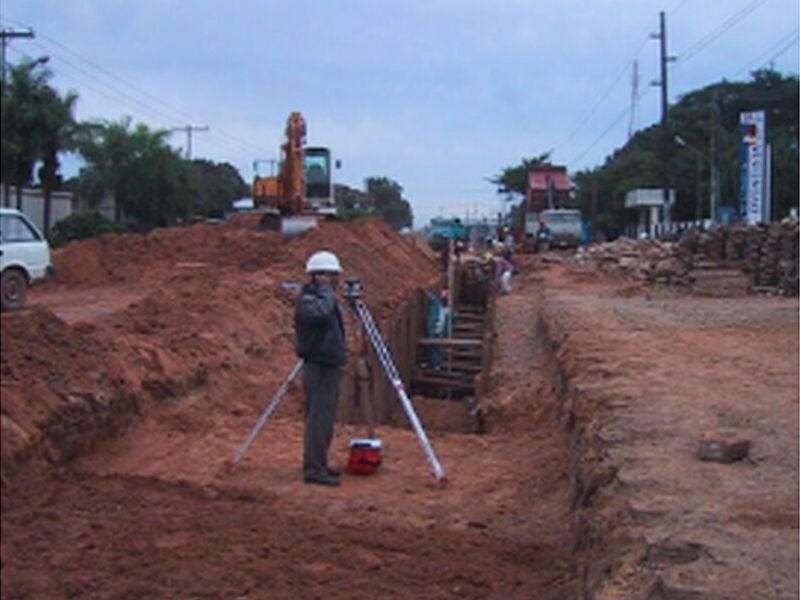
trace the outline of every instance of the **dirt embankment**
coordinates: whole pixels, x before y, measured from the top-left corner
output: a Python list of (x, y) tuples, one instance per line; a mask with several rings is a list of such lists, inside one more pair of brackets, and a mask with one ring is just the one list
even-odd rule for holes
[[(373, 313), (388, 314), (401, 305), (406, 293), (436, 276), (431, 258), (378, 222), (329, 225), (285, 245), (243, 223), (219, 228), (207, 226), (135, 237), (130, 247), (151, 248), (124, 261), (123, 236), (87, 242), (87, 254), (107, 271), (70, 279), (68, 253), (55, 256), (62, 278), (35, 292), (33, 309), (2, 317), (2, 389), (4, 483), (2, 561), (4, 590), (18, 597), (91, 596), (291, 596), (434, 598), (789, 598), (797, 596), (798, 460), (797, 301), (784, 298), (697, 298), (537, 259), (523, 260), (511, 295), (499, 297), (493, 391), (486, 401), (489, 435), (431, 431), (431, 440), (451, 480), (446, 489), (424, 480), (425, 459), (411, 430), (381, 427), (377, 434), (385, 443), (384, 464), (374, 478), (346, 477), (341, 489), (322, 490), (301, 484), (298, 463), (303, 431), (296, 388), (235, 472), (223, 475), (220, 467), (254, 422), (267, 390), (275, 389), (294, 360), (291, 345), (291, 295), (280, 283), (301, 278), (305, 256), (323, 245), (339, 253), (349, 274), (361, 276)], [(716, 436), (751, 441), (750, 458), (728, 465), (697, 460), (698, 442)], [(331, 449), (334, 462), (343, 464), (350, 438), (364, 435), (358, 426), (340, 426)], [(70, 463), (53, 478), (21, 467), (32, 455)], [(274, 249), (252, 263), (239, 255), (260, 241)], [(114, 435), (91, 453), (86, 447), (123, 425), (126, 435)]]
[(277, 233), (260, 231), (254, 220), (240, 219), (229, 224), (158, 230), (148, 234), (107, 235), (74, 243), (54, 253), (55, 278), (33, 292), (31, 309), (2, 316), (2, 389), (3, 477), (7, 479), (31, 455), (60, 461), (128, 422), (131, 412), (146, 411), (151, 403), (161, 406), (201, 388), (235, 386), (236, 397), (215, 400), (234, 410), (248, 410), (264, 388), (276, 384), (294, 360), (292, 346), (292, 310), (294, 293), (281, 285), (288, 280), (302, 281), (304, 261), (313, 252), (323, 247), (338, 253), (347, 276), (356, 275), (364, 281), (366, 300), (377, 315), (392, 311), (417, 286), (429, 284), (436, 275), (433, 260), (408, 240), (377, 219), (346, 224), (328, 223), (287, 243)]
[[(651, 288), (551, 263), (539, 271), (544, 297), (543, 317), (561, 373), (566, 420), (573, 433), (572, 468), (575, 547), (583, 598), (792, 598), (797, 596), (798, 532), (798, 309), (796, 299), (755, 297), (731, 299), (701, 298)], [(701, 461), (698, 452), (701, 440), (750, 441), (751, 449), (748, 459), (728, 464)]]
[[(54, 478), (24, 468), (3, 492), (3, 594), (19, 598), (79, 595), (95, 597), (235, 597), (550, 598), (554, 600), (575, 595), (569, 513), (568, 436), (558, 421), (558, 409), (549, 380), (552, 363), (537, 338), (537, 304), (526, 287), (498, 302), (497, 329), (505, 342), (497, 353), (496, 401), (502, 410), (490, 435), (480, 436), (429, 429), (430, 439), (450, 479), (445, 487), (435, 484), (417, 439), (409, 429), (380, 426), (375, 434), (384, 442), (384, 463), (373, 477), (344, 476), (342, 487), (330, 489), (304, 485), (300, 476), (303, 423), (291, 409), (295, 397), (284, 403), (235, 471), (221, 469), (254, 422), (266, 390), (274, 389), (293, 357), (284, 332), (260, 332), (245, 308), (230, 300), (220, 311), (213, 303), (198, 305), (193, 294), (182, 298), (166, 283), (119, 311), (104, 315), (99, 305), (92, 320), (77, 320), (65, 330), (87, 329), (92, 339), (104, 339), (112, 356), (121, 357), (126, 380), (139, 381), (140, 413), (125, 430), (68, 463)], [(215, 365), (222, 355), (204, 354), (206, 381), (192, 380), (193, 354), (210, 351), (177, 336), (195, 332), (191, 310), (223, 316), (237, 310), (226, 322), (231, 328), (246, 323), (256, 334), (246, 342), (270, 349), (228, 366)], [(387, 265), (376, 264), (377, 248), (394, 234), (359, 230), (358, 240), (374, 250), (370, 261), (352, 262), (374, 298), (389, 298), (388, 304), (374, 302), (373, 310), (393, 310), (391, 298), (402, 298), (401, 287), (419, 284), (427, 273), (427, 263), (412, 265), (415, 271), (403, 273), (403, 263), (414, 259), (413, 249), (393, 248)], [(345, 463), (350, 438), (363, 436), (363, 427), (339, 425), (331, 451), (333, 464)], [(215, 324), (203, 330), (238, 348)], [(196, 289), (214, 289), (214, 284), (192, 275)], [(347, 266), (347, 240), (338, 241)], [(160, 385), (145, 386), (145, 374)], [(301, 243), (317, 246), (312, 236)], [(143, 311), (155, 297), (155, 308)], [(174, 306), (160, 298), (175, 298)]]

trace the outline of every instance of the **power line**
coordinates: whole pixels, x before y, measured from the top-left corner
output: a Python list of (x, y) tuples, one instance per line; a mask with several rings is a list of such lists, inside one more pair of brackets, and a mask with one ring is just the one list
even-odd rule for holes
[(764, 65), (775, 60), (786, 52), (794, 45), (798, 42), (798, 30), (793, 30), (771, 45), (769, 49), (764, 52), (757, 58), (749, 63), (747, 67), (737, 72), (736, 75), (746, 74), (753, 69), (753, 67)]
[[(634, 76), (638, 79), (640, 76), (636, 62), (639, 56), (650, 40), (650, 36), (647, 35), (630, 60), (626, 61), (622, 68), (609, 86), (595, 103), (581, 118), (576, 126), (563, 142), (556, 146), (567, 146), (594, 114), (600, 106), (619, 83), (622, 78), (628, 71), (629, 65), (633, 62), (635, 71)], [(678, 12), (690, 0), (680, 0), (669, 12), (670, 16)], [(641, 97), (634, 92), (633, 97), (634, 104)], [(632, 116), (635, 109), (631, 109)]]
[[(75, 71), (59, 70), (59, 76), (78, 85), (82, 89), (97, 94), (126, 109), (133, 109), (134, 114), (145, 115), (150, 121), (155, 123), (157, 129), (169, 130), (174, 120), (171, 116), (136, 99), (112, 86), (80, 67), (58, 55), (59, 62)], [(217, 149), (220, 143), (232, 151), (241, 148), (224, 139), (218, 139)], [(12, 47), (11, 49), (16, 55), (25, 56), (24, 52)], [(80, 72), (80, 76), (75, 74)]]
[(668, 14), (669, 17), (673, 17), (680, 9), (684, 7), (688, 0), (681, 0), (678, 4), (669, 11)]
[[(675, 65), (689, 60), (759, 7), (767, 0), (754, 0), (709, 33), (689, 47), (682, 57), (675, 61)], [(569, 162), (567, 166), (572, 166), (583, 158), (587, 154), (604, 138), (610, 133), (631, 110), (627, 108), (614, 118), (610, 125), (579, 154)], [(770, 51), (780, 45), (779, 49), (772, 56), (770, 60), (774, 60), (787, 51), (798, 41), (796, 31), (781, 39)], [(647, 94), (651, 88), (645, 88), (635, 99), (632, 106)], [(675, 13), (689, 0), (682, 0), (671, 12)], [(787, 38), (793, 35), (792, 39), (782, 45)]]
[[(624, 75), (628, 72), (630, 61), (627, 61), (623, 67), (606, 90), (588, 111), (581, 118), (576, 126), (563, 142), (558, 145), (562, 147), (566, 146), (574, 139), (577, 134), (589, 120), (613, 90), (618, 84)], [(649, 40), (649, 38), (645, 38), (642, 44), (633, 55), (633, 60), (637, 59)]]
[[(139, 106), (139, 111), (143, 109), (150, 115), (159, 114), (159, 119), (168, 123), (178, 120), (183, 121), (191, 121), (195, 119), (183, 111), (167, 103), (137, 86), (69, 48), (48, 35), (39, 33), (39, 37), (47, 44), (65, 52), (106, 77), (126, 86), (144, 98), (149, 99), (149, 103), (132, 96), (118, 87), (100, 79), (92, 73), (54, 52), (51, 47), (39, 45), (46, 52), (58, 55), (60, 60), (89, 77), (127, 99), (127, 104)], [(233, 149), (232, 142), (251, 153), (262, 153), (264, 148), (215, 127), (210, 134), (224, 142)], [(13, 23), (22, 24), (10, 19), (5, 19)]]
[(622, 119), (628, 115), (630, 108), (626, 107), (614, 120), (596, 139), (577, 156), (569, 162), (567, 166), (571, 166), (576, 163), (581, 159), (597, 145), (612, 129), (622, 121)]
[(195, 126), (186, 124), (185, 126), (175, 127), (171, 128), (171, 132), (185, 132), (187, 137), (187, 144), (185, 150), (185, 160), (191, 160), (192, 156), (192, 148), (193, 132), (208, 132), (210, 128), (207, 126)]
[(688, 61), (699, 53), (766, 2), (768, 0), (754, 0), (739, 11), (678, 55), (679, 57), (674, 64), (674, 68)]

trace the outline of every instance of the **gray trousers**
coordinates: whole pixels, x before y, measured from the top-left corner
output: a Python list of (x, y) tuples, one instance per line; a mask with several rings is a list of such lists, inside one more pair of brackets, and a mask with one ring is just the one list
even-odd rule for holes
[(305, 422), (303, 468), (303, 476), (323, 475), (327, 474), (327, 455), (332, 439), (337, 409), (341, 368), (306, 362), (303, 366), (303, 380), (305, 399)]

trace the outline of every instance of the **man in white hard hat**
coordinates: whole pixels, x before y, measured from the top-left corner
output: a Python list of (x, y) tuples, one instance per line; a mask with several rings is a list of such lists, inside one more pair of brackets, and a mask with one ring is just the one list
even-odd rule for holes
[(295, 338), (297, 355), (304, 359), (303, 376), (305, 399), (305, 426), (303, 460), (303, 477), (305, 482), (333, 486), (339, 485), (339, 472), (328, 466), (327, 457), (332, 438), (338, 400), (341, 367), (347, 362), (344, 323), (335, 293), (342, 268), (336, 255), (328, 251), (319, 251), (311, 255), (306, 264), (306, 271), (310, 276), (310, 282), (304, 285), (295, 305)]

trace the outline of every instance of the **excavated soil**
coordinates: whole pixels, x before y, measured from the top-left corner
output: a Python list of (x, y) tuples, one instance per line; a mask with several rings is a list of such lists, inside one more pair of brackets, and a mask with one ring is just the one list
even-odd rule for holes
[[(430, 426), (428, 433), (449, 480), (437, 485), (412, 430), (380, 426), (384, 463), (374, 477), (344, 476), (341, 488), (310, 487), (300, 481), (301, 437), (300, 388), (294, 386), (236, 471), (223, 468), (292, 364), (292, 291), (281, 284), (302, 278), (303, 261), (322, 246), (338, 252), (347, 272), (363, 279), (368, 306), (379, 319), (399, 309), (412, 290), (436, 281), (436, 264), (429, 252), (376, 221), (326, 225), (288, 243), (241, 218), (231, 224), (156, 231), (146, 236), (112, 235), (71, 245), (55, 254), (56, 278), (31, 293), (31, 308), (2, 316), (2, 594), (4, 598), (100, 597), (405, 598), (789, 598), (797, 596), (797, 358), (797, 302), (780, 298), (700, 299), (656, 290), (562, 264), (557, 257), (521, 259), (511, 295), (498, 297), (492, 391), (481, 402), (489, 434), (478, 436)], [(696, 444), (708, 435), (749, 438), (750, 459), (732, 465), (697, 460)], [(332, 462), (345, 463), (350, 439), (365, 435), (363, 427), (339, 425), (332, 448)]]
[[(557, 423), (555, 394), (526, 395), (516, 402), (543, 405), (535, 422), (522, 415), (515, 429), (482, 437), (429, 429), (430, 438), (449, 479), (438, 485), (411, 430), (379, 427), (385, 464), (371, 478), (346, 475), (340, 489), (303, 485), (300, 476), (301, 437), (300, 390), (295, 385), (240, 465), (232, 473), (223, 468), (294, 361), (291, 343), (292, 292), (280, 283), (301, 278), (303, 261), (313, 250), (325, 246), (338, 253), (348, 273), (362, 278), (367, 302), (375, 316), (392, 314), (413, 290), (438, 279), (432, 256), (376, 220), (344, 224), (329, 224), (289, 243), (241, 224), (155, 232), (147, 236), (107, 236), (70, 246), (55, 255), (57, 278), (32, 293), (32, 308), (2, 317), (3, 428), (2, 591), (4, 597), (431, 597), (565, 597), (575, 586), (571, 553), (568, 433)], [(543, 346), (535, 340), (537, 305), (520, 296), (497, 315), (500, 335), (516, 335), (521, 316), (532, 324), (519, 349), (497, 360), (498, 369), (522, 359), (548, 365)], [(346, 461), (351, 437), (364, 437), (364, 427), (337, 426), (331, 459), (340, 466)], [(526, 387), (531, 373), (520, 373), (497, 385), (497, 393)]]

